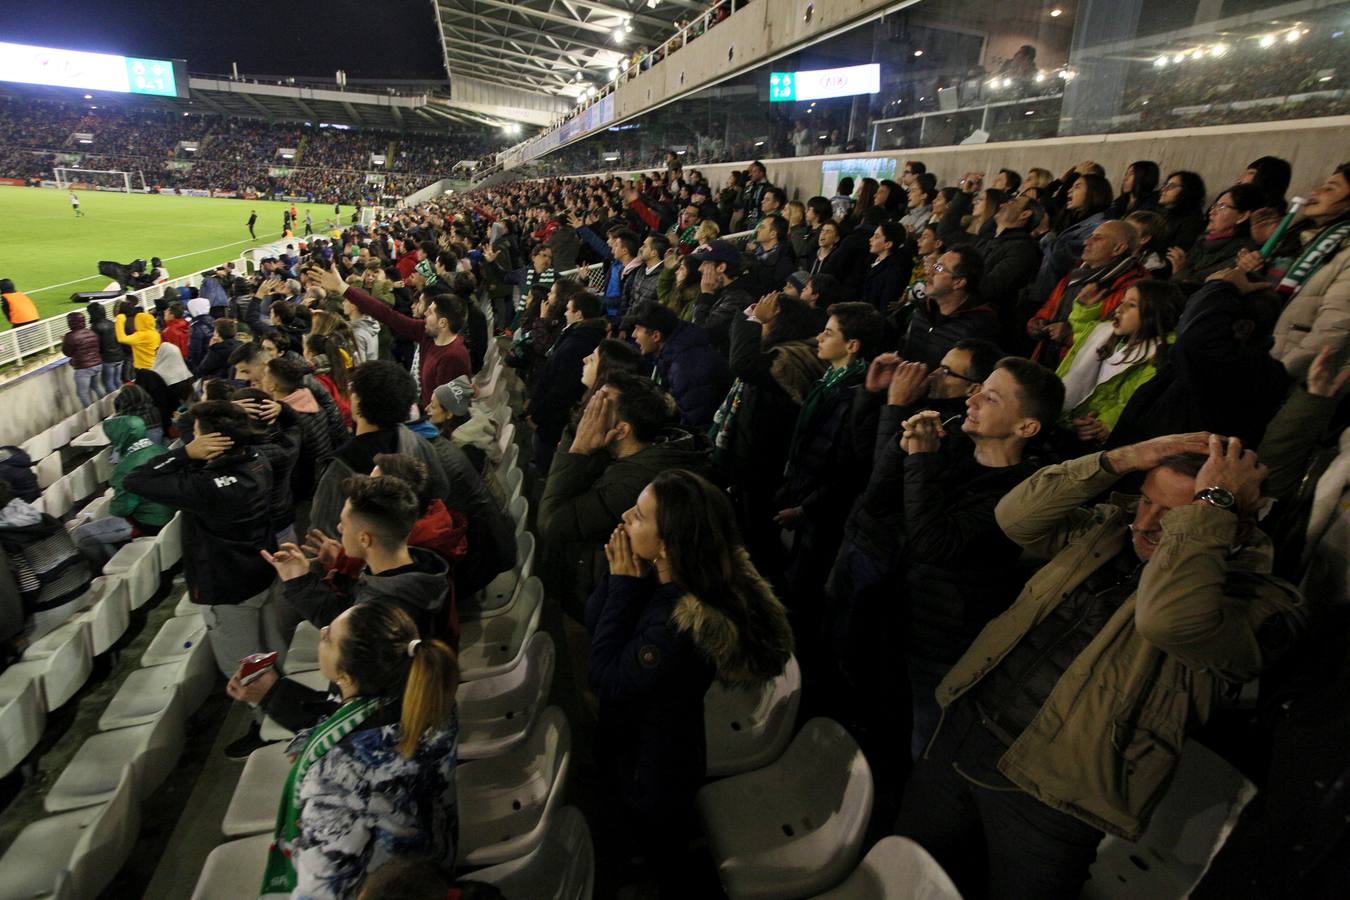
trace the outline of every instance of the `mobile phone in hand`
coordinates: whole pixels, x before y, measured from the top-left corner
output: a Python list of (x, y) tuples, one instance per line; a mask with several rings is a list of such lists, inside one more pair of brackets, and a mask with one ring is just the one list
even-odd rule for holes
[(265, 672), (273, 667), (279, 655), (277, 651), (251, 654), (240, 661), (240, 667), (238, 675), (240, 684), (247, 685), (255, 681), (262, 676)]

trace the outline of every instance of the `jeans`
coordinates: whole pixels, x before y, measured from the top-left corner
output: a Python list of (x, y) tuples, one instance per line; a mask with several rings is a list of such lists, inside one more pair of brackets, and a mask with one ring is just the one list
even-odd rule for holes
[(1041, 802), (1012, 783), (995, 766), (1006, 749), (979, 721), (978, 711), (970, 700), (958, 700), (950, 706), (932, 745), (920, 760), (906, 787), (895, 832), (914, 840), (931, 853), (956, 883), (961, 895), (969, 900), (987, 897), (1002, 900), (1077, 900), (1104, 832)]
[(132, 540), (134, 532), (132, 524), (126, 519), (118, 516), (107, 516), (81, 525), (74, 529), (71, 536), (79, 549), (85, 556), (100, 567), (113, 557), (121, 546)]
[(256, 595), (236, 604), (205, 605), (201, 607), (218, 667), (227, 679), (235, 673), (242, 658), (253, 653), (279, 651), (277, 666), (281, 670), (288, 647), (300, 618), (282, 596), (281, 582), (277, 581)]
[(122, 372), (123, 362), (104, 362), (100, 367), (105, 395), (115, 393), (123, 383)]
[(101, 364), (85, 368), (73, 370), (77, 395), (81, 406), (88, 407), (96, 399), (104, 395), (99, 380), (102, 368)]
[(941, 709), (936, 700), (936, 689), (951, 668), (950, 664), (907, 655), (906, 664), (912, 699), (911, 758), (918, 761), (936, 730), (941, 719)]

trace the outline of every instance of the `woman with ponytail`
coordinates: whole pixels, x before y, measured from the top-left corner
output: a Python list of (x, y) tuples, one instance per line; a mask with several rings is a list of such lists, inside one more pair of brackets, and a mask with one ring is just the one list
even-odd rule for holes
[(600, 705), (595, 747), (600, 769), (610, 775), (625, 824), (667, 890), (689, 869), (680, 858), (692, 816), (694, 793), (705, 778), (706, 758), (703, 700), (714, 679), (731, 686), (754, 687), (782, 673), (794, 644), (784, 608), (750, 561), (739, 534), (730, 502), (722, 492), (695, 473), (677, 469), (659, 473), (625, 514), (606, 548), (610, 571), (587, 602), (586, 623), (592, 635), (589, 679)]
[(351, 607), (320, 632), (319, 670), (333, 682), (341, 704), (313, 728), (298, 734), (287, 751), (296, 754), (281, 797), (275, 832), (260, 893), (263, 898), (341, 898), (351, 896), (368, 873), (399, 857), (423, 858), (449, 874), (455, 858), (457, 829), (455, 696), (459, 681), (457, 658), (444, 642), (420, 639), (412, 620), (401, 608), (389, 603), (364, 603)]
[(333, 398), (348, 428), (352, 427), (350, 407), (350, 361), (352, 357), (342, 348), (335, 332), (326, 335), (313, 334), (306, 336), (303, 347), (305, 360), (313, 367), (315, 380), (319, 381)]

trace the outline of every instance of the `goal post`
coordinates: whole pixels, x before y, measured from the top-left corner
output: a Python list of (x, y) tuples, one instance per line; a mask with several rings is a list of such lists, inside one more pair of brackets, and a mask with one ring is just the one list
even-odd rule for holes
[[(133, 191), (131, 172), (116, 170), (96, 170), (68, 167), (57, 167), (53, 169), (58, 189), (66, 190), (76, 183), (83, 183), (101, 189), (121, 190), (129, 194)], [(144, 179), (138, 171), (136, 174), (144, 191)]]

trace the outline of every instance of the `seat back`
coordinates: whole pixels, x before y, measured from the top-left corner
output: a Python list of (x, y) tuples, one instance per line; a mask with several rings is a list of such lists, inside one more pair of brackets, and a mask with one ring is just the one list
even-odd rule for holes
[(481, 708), (505, 705), (517, 710), (542, 704), (551, 684), (555, 660), (555, 649), (552, 639), (546, 631), (537, 631), (526, 640), (520, 664), (508, 672), (489, 678), (461, 684), (458, 694), (461, 710), (470, 711), (477, 705)]
[(60, 454), (56, 452), (51, 452), (39, 460), (34, 467), (39, 489), (45, 490), (59, 479), (63, 473)]
[(528, 499), (523, 496), (518, 496), (508, 505), (508, 511), (515, 523), (515, 534), (519, 537), (525, 529), (528, 518), (529, 503)]
[(507, 471), (503, 483), (504, 490), (508, 507), (517, 498), (521, 496), (523, 485), (523, 473), (518, 467), (513, 467)]
[(94, 461), (90, 459), (76, 468), (70, 475), (72, 500), (79, 501), (88, 498), (99, 490), (97, 468)]
[(817, 828), (834, 819), (831, 829), (841, 834), (856, 834), (860, 842), (870, 815), (874, 795), (871, 771), (864, 755), (851, 735), (838, 722), (818, 716), (808, 721), (773, 768), (798, 775), (790, 789), (798, 804), (800, 821), (794, 824), (801, 828), (806, 822)]
[(504, 479), (506, 473), (516, 467), (519, 457), (519, 446), (513, 443), (505, 449), (496, 471), (499, 480)]
[(922, 846), (907, 837), (887, 836), (874, 846), (851, 876), (836, 888), (818, 896), (816, 900), (883, 900), (902, 897), (917, 900), (961, 900), (961, 895), (944, 869)]
[(792, 656), (779, 676), (755, 689), (728, 687), (715, 682), (705, 697), (704, 706), (707, 747), (708, 777), (718, 777), (763, 768), (781, 756), (790, 739), (801, 695), (801, 673), (796, 658)]
[[(500, 459), (506, 452), (507, 448), (513, 445), (515, 434), (515, 425), (509, 421), (509, 407), (501, 407), (500, 409), (506, 410), (508, 421), (498, 421), (498, 432), (496, 440)], [(493, 418), (497, 421), (500, 417), (500, 413), (494, 413)]]
[(532, 533), (525, 531), (517, 536), (517, 573), (520, 581), (530, 577), (535, 556), (536, 541)]
[(13, 697), (0, 707), (0, 777), (7, 775), (20, 765), (41, 739), (46, 723), (46, 709), (41, 678), (34, 677), (28, 679)]
[(111, 459), (112, 453), (112, 447), (105, 447), (96, 454), (93, 460), (98, 481), (102, 485), (106, 485), (110, 480), (114, 467)]
[(69, 863), (71, 895), (80, 898), (94, 898), (101, 894), (128, 858), (137, 840), (141, 822), (139, 798), (141, 768), (135, 762), (125, 765), (118, 784), (108, 803), (93, 809), (91, 819), (74, 849)]
[(179, 562), (182, 556), (182, 511), (178, 511), (155, 537), (158, 565), (161, 571), (166, 571)]
[[(73, 505), (70, 476), (61, 476), (43, 491), (44, 509), (47, 514), (55, 518), (61, 518), (69, 512)], [(58, 455), (53, 453), (53, 457)]]
[(97, 592), (98, 598), (87, 614), (90, 627), (91, 649), (94, 656), (105, 654), (126, 632), (129, 626), (130, 612), (128, 589), (128, 579), (123, 573), (97, 576), (91, 584), (90, 592)]

